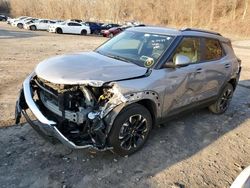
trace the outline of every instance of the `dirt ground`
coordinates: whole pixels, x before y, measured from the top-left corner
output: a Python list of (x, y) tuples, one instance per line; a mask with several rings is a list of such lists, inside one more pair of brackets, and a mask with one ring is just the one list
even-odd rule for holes
[(200, 110), (168, 122), (163, 126), (159, 126), (153, 130), (148, 141), (143, 149), (134, 155), (122, 158), (109, 152), (96, 152), (89, 150), (71, 150), (60, 144), (53, 145), (45, 141), (28, 125), (16, 126), (13, 120), (15, 103), (19, 89), (23, 80), (41, 60), (56, 55), (67, 53), (92, 50), (107, 39), (101, 37), (51, 34), (46, 32), (32, 32), (12, 28), (4, 23), (0, 23), (0, 128), (0, 175), (0, 187), (80, 187), (181, 187), (229, 187), (235, 178), (246, 166), (250, 165), (250, 41), (234, 41), (234, 46), (237, 56), (242, 59), (243, 70), (240, 81), (229, 109), (224, 115), (213, 115), (206, 109)]

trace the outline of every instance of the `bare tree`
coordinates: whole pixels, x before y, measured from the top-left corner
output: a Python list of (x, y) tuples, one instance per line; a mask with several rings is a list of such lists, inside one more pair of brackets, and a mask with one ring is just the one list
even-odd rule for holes
[(242, 16), (242, 20), (244, 20), (247, 13), (248, 7), (248, 0), (245, 0), (244, 11)]
[(214, 14), (215, 4), (215, 0), (212, 0), (211, 3), (211, 7), (210, 18), (209, 22), (212, 23), (214, 18)]
[(237, 0), (233, 0), (232, 9), (232, 19), (235, 20), (236, 16)]
[(191, 0), (191, 4), (190, 2), (191, 6), (190, 11), (190, 25), (192, 28), (193, 24), (194, 20), (193, 22), (194, 13), (196, 2), (195, 0)]

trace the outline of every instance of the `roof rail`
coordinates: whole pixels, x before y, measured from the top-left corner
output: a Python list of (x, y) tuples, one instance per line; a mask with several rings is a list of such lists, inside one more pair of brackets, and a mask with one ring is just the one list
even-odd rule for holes
[(200, 32), (212, 34), (222, 36), (220, 33), (212, 31), (200, 29), (189, 28), (185, 28), (180, 30), (181, 31), (191, 31)]

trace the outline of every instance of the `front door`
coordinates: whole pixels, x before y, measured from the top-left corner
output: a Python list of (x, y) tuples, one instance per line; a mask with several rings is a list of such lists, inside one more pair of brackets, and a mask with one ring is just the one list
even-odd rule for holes
[(171, 59), (171, 62), (175, 62), (175, 59), (178, 54), (183, 55), (189, 58), (190, 62), (187, 66), (174, 68), (167, 68), (166, 72), (166, 78), (164, 82), (166, 83), (165, 89), (164, 104), (162, 115), (165, 116), (180, 110), (185, 107), (192, 104), (192, 103), (196, 103), (206, 98), (204, 94), (206, 91), (207, 84), (206, 79), (206, 73), (204, 65), (201, 61), (202, 54), (201, 53), (201, 49), (202, 39), (195, 37), (184, 37), (181, 42), (176, 49)]

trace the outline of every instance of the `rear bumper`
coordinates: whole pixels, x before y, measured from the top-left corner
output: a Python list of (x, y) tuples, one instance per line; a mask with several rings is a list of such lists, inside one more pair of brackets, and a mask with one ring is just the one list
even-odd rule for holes
[[(16, 103), (16, 109), (15, 113), (16, 123), (19, 123), (22, 114), (23, 115), (29, 124), (37, 131), (41, 133), (42, 132), (45, 136), (52, 137), (56, 138), (58, 140), (63, 144), (70, 148), (75, 149), (94, 148), (93, 145), (89, 145), (79, 146), (74, 143), (68, 139), (59, 131), (57, 127), (56, 128), (57, 123), (46, 118), (39, 109), (32, 97), (32, 89), (30, 85), (30, 82), (34, 75), (35, 74), (31, 74), (24, 82), (23, 84), (23, 88), (20, 92), (19, 98), (18, 99)], [(34, 114), (38, 121), (35, 122), (31, 120), (26, 111), (29, 108), (33, 114)]]

